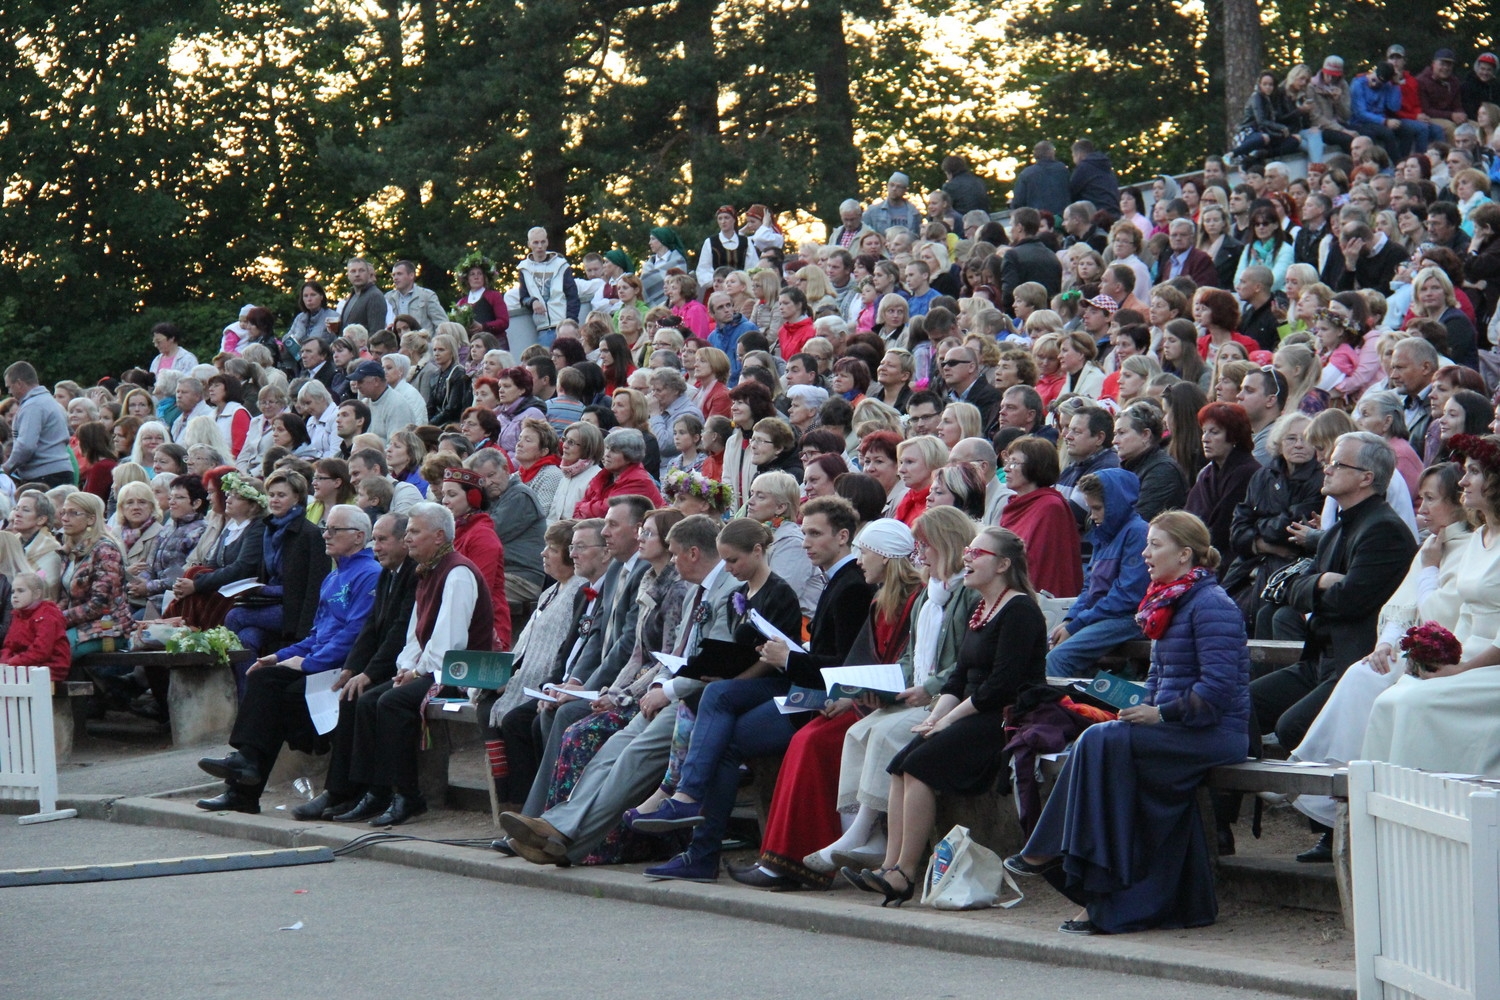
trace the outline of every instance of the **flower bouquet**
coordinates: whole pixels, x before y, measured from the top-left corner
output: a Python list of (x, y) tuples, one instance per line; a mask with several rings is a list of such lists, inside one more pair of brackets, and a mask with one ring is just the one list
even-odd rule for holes
[(1410, 666), (1409, 673), (1419, 678), (1433, 675), (1459, 663), (1462, 658), (1462, 647), (1452, 632), (1435, 622), (1430, 621), (1408, 629), (1400, 641), (1400, 648), (1406, 655)]

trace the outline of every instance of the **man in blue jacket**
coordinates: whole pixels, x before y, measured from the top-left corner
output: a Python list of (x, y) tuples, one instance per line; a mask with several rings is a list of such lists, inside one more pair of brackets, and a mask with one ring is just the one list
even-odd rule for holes
[(1413, 135), (1403, 130), (1400, 89), (1393, 83), (1395, 71), (1389, 62), (1380, 62), (1350, 83), (1351, 123), (1357, 131), (1381, 145), (1394, 163), (1406, 158), (1411, 147)]
[(1140, 486), (1135, 474), (1117, 467), (1086, 474), (1076, 486), (1085, 499), (1095, 527), (1088, 536), (1094, 550), (1082, 592), (1049, 638), (1052, 648), (1047, 657), (1048, 677), (1085, 677), (1100, 656), (1121, 643), (1144, 637), (1134, 618), (1150, 581), (1141, 554), (1145, 547), (1148, 524), (1135, 510)]
[(381, 567), (367, 546), (372, 530), (368, 516), (356, 505), (338, 505), (332, 508), (323, 532), (326, 550), (335, 567), (323, 580), (312, 630), (305, 639), (261, 658), (248, 670), (246, 691), (229, 741), (236, 751), (225, 758), (202, 758), (198, 764), (203, 771), (225, 780), (227, 787), (222, 794), (196, 802), (201, 809), (259, 813), (259, 800), (284, 741), (295, 749), (313, 750), (320, 741), (305, 699), (308, 675), (341, 669), (373, 606)]

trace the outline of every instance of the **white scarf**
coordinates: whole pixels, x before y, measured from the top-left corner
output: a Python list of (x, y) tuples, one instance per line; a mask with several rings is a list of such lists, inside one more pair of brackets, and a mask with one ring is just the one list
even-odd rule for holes
[(948, 580), (929, 579), (927, 587), (927, 599), (920, 610), (915, 627), (915, 639), (913, 655), (913, 686), (922, 686), (933, 672), (942, 631), (945, 605), (961, 582), (962, 576), (961, 572)]

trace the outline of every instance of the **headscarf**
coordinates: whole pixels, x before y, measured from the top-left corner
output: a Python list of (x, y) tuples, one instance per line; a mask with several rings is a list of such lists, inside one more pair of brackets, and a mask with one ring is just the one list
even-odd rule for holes
[(673, 229), (666, 227), (655, 227), (650, 232), (653, 237), (670, 251), (675, 251), (686, 258), (686, 251), (680, 237)]
[(635, 269), (634, 264), (629, 255), (622, 250), (618, 249), (612, 249), (603, 253), (603, 257), (622, 269), (622, 271), (629, 273), (633, 273)]

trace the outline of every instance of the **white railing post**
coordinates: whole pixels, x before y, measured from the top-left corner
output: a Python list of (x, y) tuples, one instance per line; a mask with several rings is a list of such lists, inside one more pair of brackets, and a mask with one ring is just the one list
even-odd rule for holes
[(1500, 906), (1496, 903), (1500, 894), (1500, 794), (1492, 790), (1474, 792), (1470, 797), (1470, 883), (1473, 888), (1473, 981), (1479, 989), (1500, 990)]
[(51, 674), (46, 667), (0, 666), (0, 766), (0, 799), (37, 801), (39, 813), (19, 817), (20, 824), (30, 824), (77, 816), (75, 809), (57, 810), (57, 763), (53, 727)]
[(1382, 989), (1374, 970), (1376, 957), (1380, 954), (1381, 938), (1379, 886), (1374, 816), (1369, 812), (1368, 799), (1374, 788), (1374, 765), (1366, 760), (1349, 763), (1348, 776), (1350, 852), (1358, 997), (1362, 999), (1382, 997)]

